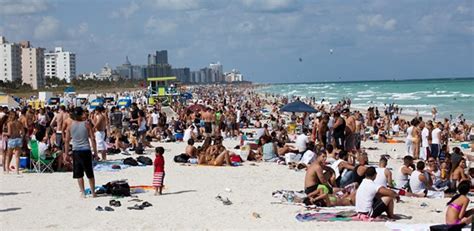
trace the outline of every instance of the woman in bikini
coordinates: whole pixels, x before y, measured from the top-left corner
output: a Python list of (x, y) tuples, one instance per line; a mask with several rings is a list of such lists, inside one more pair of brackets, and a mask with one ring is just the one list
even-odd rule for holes
[(10, 111), (8, 117), (7, 126), (7, 132), (3, 134), (8, 137), (8, 148), (6, 158), (5, 160), (6, 172), (8, 174), (10, 169), (9, 168), (13, 155), (15, 155), (15, 170), (16, 174), (19, 174), (19, 161), (21, 153), (21, 149), (23, 144), (24, 129), (22, 123), (18, 120), (18, 116), (16, 112)]
[(412, 132), (413, 146), (413, 156), (416, 161), (419, 157), (420, 147), (421, 137), (420, 133), (421, 134), (420, 130), (418, 126), (421, 123), (417, 120), (416, 119), (413, 125), (414, 125)]
[(463, 158), (462, 158), (457, 166), (453, 166), (453, 170), (450, 176), (451, 183), (451, 187), (454, 188), (459, 184), (457, 183), (465, 180), (469, 180), (469, 176), (466, 175), (464, 169), (465, 171), (466, 165), (466, 160)]
[(448, 208), (447, 207), (445, 219), (447, 225), (460, 224), (471, 224), (473, 216), (474, 210), (472, 209), (466, 211), (467, 208), (470, 202), (469, 198), (466, 196), (469, 191), (471, 186), (471, 182), (467, 180), (460, 182), (458, 188), (459, 194), (455, 195), (447, 204)]

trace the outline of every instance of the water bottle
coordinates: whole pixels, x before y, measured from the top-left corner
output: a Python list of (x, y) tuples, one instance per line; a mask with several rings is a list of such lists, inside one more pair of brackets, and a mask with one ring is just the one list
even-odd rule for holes
[(288, 200), (288, 202), (293, 203), (294, 199), (294, 195), (291, 193), (289, 193), (287, 198)]

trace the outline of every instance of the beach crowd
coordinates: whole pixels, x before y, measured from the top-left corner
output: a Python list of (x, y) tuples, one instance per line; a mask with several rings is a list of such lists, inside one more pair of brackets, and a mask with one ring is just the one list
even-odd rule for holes
[[(395, 207), (401, 196), (422, 197), (435, 197), (439, 195), (452, 195), (446, 210), (446, 224), (471, 224), (473, 211), (466, 209), (470, 202), (467, 195), (473, 189), (474, 168), (468, 168), (474, 158), (462, 152), (461, 148), (452, 144), (458, 142), (471, 142), (464, 148), (473, 150), (474, 126), (462, 117), (439, 119), (436, 107), (432, 111), (432, 118), (423, 118), (418, 115), (402, 115), (402, 109), (393, 104), (363, 109), (351, 108), (351, 99), (344, 99), (334, 104), (312, 98), (288, 97), (261, 93), (253, 86), (212, 85), (208, 86), (196, 86), (189, 89), (193, 96), (191, 100), (171, 100), (168, 112), (161, 103), (148, 105), (143, 97), (138, 98), (128, 107), (120, 107), (112, 102), (97, 107), (93, 110), (81, 107), (54, 106), (36, 109), (27, 105), (17, 108), (0, 108), (1, 153), (4, 173), (20, 173), (20, 156), (30, 156), (32, 143), (37, 143), (39, 159), (54, 159), (54, 169), (60, 171), (73, 171), (73, 179), (77, 179), (82, 194), (85, 198), (84, 175), (88, 178), (91, 190), (95, 188), (93, 162), (107, 161), (109, 155), (120, 153), (124, 155), (142, 154), (152, 147), (156, 153), (153, 181), (157, 195), (161, 194), (165, 175), (164, 168), (164, 148), (152, 146), (157, 142), (184, 142), (183, 150), (174, 157), (176, 163), (221, 166), (238, 166), (245, 161), (268, 162), (285, 165), (292, 169), (306, 172), (303, 182), (305, 196), (300, 202), (307, 206), (327, 207), (336, 206), (354, 206), (360, 219), (374, 219), (385, 213), (388, 218), (397, 219)], [(368, 140), (384, 143), (405, 143), (406, 150), (400, 150), (404, 165), (395, 169), (390, 168), (390, 162), (397, 157), (382, 154), (378, 160), (369, 160), (367, 152), (371, 147), (364, 147), (363, 142)], [(286, 113), (280, 111), (281, 106), (298, 100), (317, 109), (317, 113), (298, 112)], [(225, 139), (240, 141), (238, 146), (230, 148), (223, 145)]]

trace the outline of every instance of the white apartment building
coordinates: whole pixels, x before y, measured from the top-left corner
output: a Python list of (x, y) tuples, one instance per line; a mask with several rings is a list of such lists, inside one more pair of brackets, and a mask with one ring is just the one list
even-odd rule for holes
[(27, 83), (35, 90), (39, 88), (44, 87), (45, 83), (44, 70), (44, 48), (32, 48), (28, 40), (20, 43), (21, 49), (21, 57), (22, 79), (23, 83)]
[(234, 69), (231, 70), (233, 71), (225, 73), (225, 81), (228, 82), (242, 82), (243, 80), (243, 76), (238, 70)]
[(54, 52), (49, 52), (45, 54), (45, 60), (44, 64), (45, 68), (45, 77), (55, 77), (66, 80), (69, 83), (76, 75), (76, 63), (75, 54), (71, 52), (67, 51), (63, 51), (63, 47), (56, 47)]
[(215, 63), (211, 63), (209, 66), (212, 71), (211, 74), (211, 82), (218, 82), (222, 81), (223, 76), (224, 74), (223, 69), (223, 65), (219, 62)]
[(22, 76), (21, 71), (21, 50), (19, 44), (12, 43), (8, 43), (4, 37), (0, 35), (0, 81), (10, 81), (21, 80)]

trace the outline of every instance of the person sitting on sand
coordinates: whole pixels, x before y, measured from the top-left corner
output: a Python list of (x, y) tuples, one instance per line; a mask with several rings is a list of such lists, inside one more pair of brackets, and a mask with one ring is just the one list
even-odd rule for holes
[(465, 180), (470, 180), (469, 176), (465, 174), (466, 162), (467, 161), (463, 158), (461, 158), (461, 159), (457, 165), (453, 163), (453, 170), (450, 175), (451, 187), (453, 189), (457, 188), (458, 187), (458, 183)]
[(465, 225), (471, 224), (473, 219), (474, 209), (467, 210), (468, 205), (469, 207), (470, 201), (467, 195), (471, 186), (471, 181), (465, 180), (459, 183), (458, 190), (459, 194), (457, 194), (453, 197), (451, 199), (447, 204), (448, 207), (446, 211), (445, 221), (447, 225), (462, 224), (467, 224)]
[(265, 162), (275, 162), (278, 160), (277, 149), (275, 143), (272, 142), (271, 137), (267, 136), (263, 136), (260, 140), (262, 141), (262, 144), (259, 149), (259, 152)]
[(411, 192), (415, 197), (426, 197), (427, 195), (428, 189), (431, 188), (432, 182), (430, 176), (426, 171), (425, 173), (425, 163), (422, 161), (418, 161), (416, 165), (416, 171), (413, 171), (410, 177), (409, 183)]
[(325, 165), (326, 157), (326, 153), (324, 152), (320, 152), (317, 157), (316, 159), (307, 169), (305, 177), (305, 193), (310, 197), (311, 197), (315, 194), (311, 194), (317, 190), (319, 185), (321, 185), (329, 190), (329, 193), (332, 193), (332, 187), (327, 177), (324, 173), (329, 171), (327, 166)]
[(381, 185), (377, 185), (374, 181), (376, 177), (377, 173), (376, 169), (373, 167), (368, 167), (365, 173), (365, 177), (359, 187), (356, 193), (356, 197), (355, 204), (356, 212), (361, 215), (373, 218), (380, 216), (381, 214), (385, 212), (389, 218), (395, 218), (394, 211), (394, 199), (399, 200), (398, 194), (391, 190)]
[(185, 149), (185, 154), (189, 156), (191, 158), (196, 158), (197, 156), (197, 150), (195, 146), (194, 148), (194, 140), (192, 139), (188, 139), (186, 148)]
[(187, 142), (190, 138), (191, 139), (195, 141), (197, 140), (197, 137), (195, 133), (194, 132), (195, 127), (192, 125), (191, 125), (184, 131), (183, 140), (183, 141)]
[(413, 163), (413, 157), (408, 155), (403, 158), (403, 164), (398, 171), (396, 177), (396, 187), (400, 189), (406, 189), (408, 186), (408, 179), (411, 174), (415, 169), (415, 167)]
[[(332, 169), (333, 169), (335, 173), (336, 183), (340, 188), (341, 186), (341, 181), (343, 182), (347, 182), (351, 174), (346, 174), (350, 171), (354, 170), (354, 166), (348, 162), (348, 154), (346, 151), (342, 150), (337, 154), (337, 157), (335, 161), (330, 165)], [(344, 186), (348, 184), (348, 183), (344, 185)]]
[(345, 174), (344, 178), (341, 178), (340, 185), (340, 187), (344, 187), (350, 184), (356, 182), (359, 186), (360, 184), (364, 178), (366, 169), (367, 169), (368, 159), (367, 153), (360, 153), (357, 158), (359, 163), (355, 166), (353, 170)]
[(324, 185), (318, 185), (317, 190), (307, 195), (307, 197), (302, 201), (307, 205), (315, 205), (319, 207), (323, 207), (344, 206), (355, 206), (355, 199), (356, 191), (348, 192), (339, 191), (338, 193), (329, 193), (328, 188)]
[(387, 167), (387, 165), (388, 161), (386, 157), (381, 157), (379, 161), (379, 164), (377, 168), (376, 167), (377, 175), (377, 176), (374, 181), (376, 184), (381, 185), (385, 187), (393, 187), (392, 178), (392, 173)]
[(222, 145), (223, 136), (217, 136), (214, 141), (214, 145), (209, 146), (205, 152), (204, 155), (200, 155), (198, 163), (201, 164), (217, 166), (223, 166), (225, 162), (227, 165), (231, 166), (230, 156), (230, 152)]

